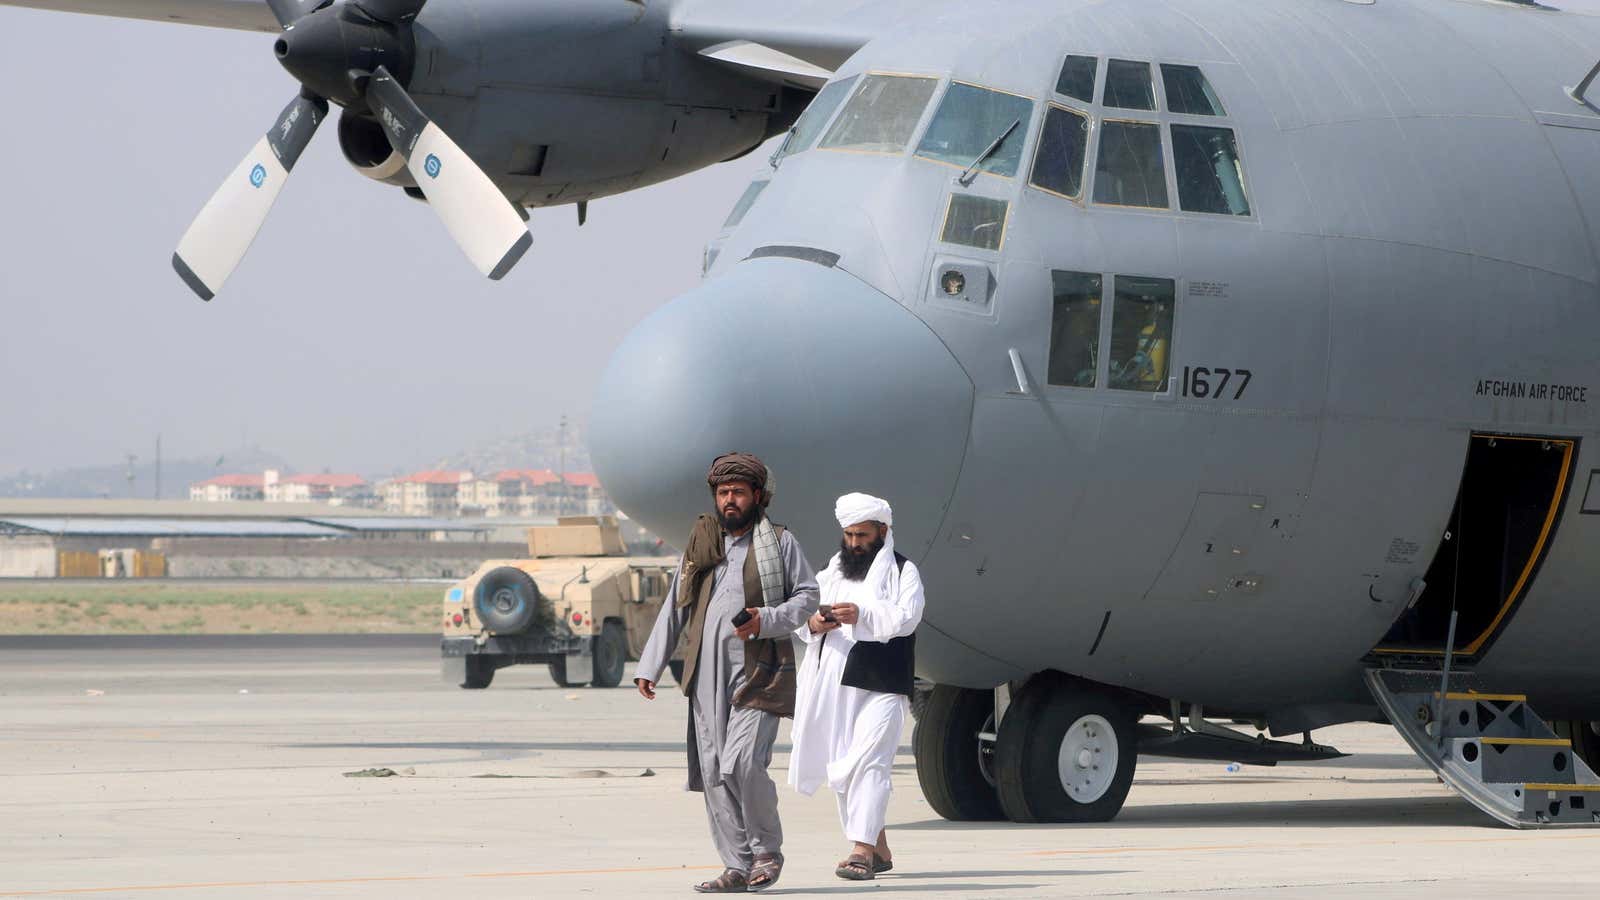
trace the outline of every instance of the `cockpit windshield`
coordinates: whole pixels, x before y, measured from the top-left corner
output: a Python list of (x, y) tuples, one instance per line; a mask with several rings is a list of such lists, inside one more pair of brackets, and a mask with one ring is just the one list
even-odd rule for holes
[(824, 127), (854, 86), (859, 76), (853, 76), (825, 85), (799, 118), (788, 136), (778, 154), (780, 158), (806, 151), (812, 147)]
[(1016, 175), (1032, 114), (1033, 102), (1027, 98), (954, 81), (945, 95), (917, 150), (919, 156), (964, 167), (973, 165), (997, 140), (1001, 143), (978, 164), (981, 171), (1008, 177)]
[(822, 149), (851, 150), (861, 152), (895, 154), (905, 149), (937, 85), (937, 79), (928, 77), (870, 74), (862, 77), (860, 85), (819, 145)]

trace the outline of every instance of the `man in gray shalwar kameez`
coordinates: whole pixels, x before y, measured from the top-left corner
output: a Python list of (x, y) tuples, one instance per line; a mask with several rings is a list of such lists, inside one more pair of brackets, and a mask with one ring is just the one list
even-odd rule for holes
[[(780, 715), (792, 715), (794, 680), (789, 636), (817, 610), (818, 590), (814, 572), (793, 535), (767, 521), (764, 510), (771, 498), (766, 467), (752, 455), (737, 453), (717, 457), (708, 476), (717, 515), (700, 516), (635, 672), (635, 683), (645, 699), (653, 699), (655, 685), (684, 632), (688, 633), (682, 688), (689, 700), (687, 790), (703, 792), (712, 836), (726, 870), (718, 878), (694, 886), (700, 893), (758, 891), (776, 884), (783, 862), (776, 787), (767, 772)], [(780, 679), (756, 665), (782, 649), (786, 663)], [(738, 627), (732, 621), (743, 610), (750, 610), (751, 620)], [(783, 645), (763, 646), (766, 641), (782, 641)]]

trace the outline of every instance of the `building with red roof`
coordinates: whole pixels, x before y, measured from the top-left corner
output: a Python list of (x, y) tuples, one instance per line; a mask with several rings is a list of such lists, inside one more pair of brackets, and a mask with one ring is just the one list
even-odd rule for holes
[(265, 487), (265, 499), (269, 502), (320, 502), (332, 505), (370, 505), (375, 495), (370, 484), (359, 475), (344, 473), (303, 474), (277, 477), (277, 473), (269, 470), (267, 483)]
[(190, 499), (194, 501), (213, 502), (254, 501), (264, 500), (266, 478), (265, 474), (227, 474), (190, 484)]
[(404, 515), (451, 516), (460, 514), (463, 497), (469, 501), (466, 505), (473, 506), (477, 503), (475, 477), (471, 471), (425, 470), (391, 480), (381, 486), (382, 503), (386, 510)]

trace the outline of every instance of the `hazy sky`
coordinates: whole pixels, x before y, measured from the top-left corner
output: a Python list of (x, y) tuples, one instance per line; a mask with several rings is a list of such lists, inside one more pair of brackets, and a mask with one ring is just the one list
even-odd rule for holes
[(297, 84), (276, 64), (268, 35), (0, 7), (0, 89), (5, 113), (0, 132), (0, 302), (0, 473), (119, 461), (129, 451), (148, 459), (159, 431), (169, 458), (203, 456), (248, 442), (279, 452), (302, 469), (381, 469), (438, 457), (487, 438), (553, 424), (562, 413), (586, 419), (593, 386), (614, 347), (636, 321), (698, 280), (701, 250), (768, 153), (762, 151), (666, 184), (594, 203), (581, 232), (572, 206), (533, 211), (534, 248), (502, 283), (478, 276), (427, 207), (351, 171), (339, 152), (332, 120), (321, 129), (246, 259), (216, 301), (201, 303), (171, 271), (170, 254), (192, 217), (294, 94)]

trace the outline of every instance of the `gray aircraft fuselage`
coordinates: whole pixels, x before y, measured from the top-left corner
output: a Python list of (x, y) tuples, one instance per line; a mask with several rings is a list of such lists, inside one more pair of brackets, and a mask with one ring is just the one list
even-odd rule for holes
[[(760, 453), (777, 472), (776, 512), (821, 564), (837, 540), (832, 498), (862, 489), (895, 505), (898, 548), (921, 564), (930, 594), (917, 652), (921, 675), (981, 689), (1050, 670), (1163, 698), (1264, 718), (1279, 732), (1376, 715), (1362, 671), (1385, 662), (1437, 667), (1451, 608), (1461, 613), (1457, 662), (1500, 690), (1526, 692), (1547, 716), (1600, 720), (1600, 666), (1593, 653), (1599, 503), (1594, 335), (1600, 322), (1600, 112), (1568, 95), (1600, 55), (1600, 17), (1497, 0), (1121, 0), (1001, 3), (701, 0), (434, 0), (390, 30), (406, 91), (516, 205), (586, 203), (739, 156), (794, 125), (782, 152), (707, 248), (707, 280), (647, 318), (620, 346), (596, 393), (591, 450), (605, 486), (625, 511), (675, 542), (709, 503), (701, 475), (714, 454), (736, 448)], [(0, 0), (10, 4), (283, 33), (267, 3), (248, 0)], [(414, 177), (367, 105), (340, 114), (340, 147), (366, 177), (415, 188)], [(372, 70), (369, 46), (349, 42), (320, 67), (335, 74)]]
[[(1443, 645), (1385, 637), (1417, 597), (1450, 604), (1422, 582), (1449, 529), (1470, 452), (1508, 453), (1545, 472), (1537, 519), (1501, 517), (1511, 552), (1493, 601), (1457, 640), (1464, 664), (1554, 713), (1600, 719), (1600, 667), (1593, 650), (1600, 582), (1600, 492), (1587, 496), (1596, 456), (1600, 115), (1566, 95), (1600, 54), (1600, 19), (1515, 4), (1445, 0), (1170, 1), (919, 6), (841, 65), (834, 82), (874, 73), (935, 79), (903, 147), (819, 149), (817, 136), (782, 158), (742, 219), (711, 242), (705, 284), (654, 312), (620, 346), (597, 393), (592, 431), (595, 465), (619, 506), (660, 534), (679, 540), (708, 499), (700, 474), (715, 453), (740, 448), (760, 453), (776, 472), (775, 518), (792, 526), (818, 564), (834, 549), (833, 497), (859, 489), (892, 501), (899, 548), (921, 565), (930, 590), (918, 645), (919, 674), (940, 682), (985, 688), (1047, 668), (1151, 694), (1267, 716), (1278, 732), (1371, 715), (1361, 671), (1386, 652), (1427, 658)], [(964, 185), (963, 166), (921, 151), (942, 100), (959, 83), (1024, 97), (1012, 174), (979, 171)], [(1181, 210), (1172, 128), (1233, 131), (1248, 213)], [(1096, 200), (1106, 124), (1160, 129), (1164, 208)], [(1154, 110), (1115, 108), (1102, 98), (1110, 60), (1199, 67), (1220, 101), (1222, 116), (1177, 113), (1158, 73)], [(1052, 384), (1053, 272), (1100, 278), (1098, 341), (1076, 383)], [(1078, 112), (1089, 128), (1079, 197), (1029, 183), (1050, 106)], [(1171, 284), (1165, 333), (1116, 321), (1118, 276), (1127, 287)], [(1002, 201), (1001, 236), (945, 240), (953, 197)], [(1131, 335), (1163, 358), (1161, 388), (1132, 388), (1114, 356)], [(1100, 86), (1088, 101), (1055, 90), (1067, 55), (1094, 58)], [(954, 270), (966, 281), (957, 295), (941, 279)]]

